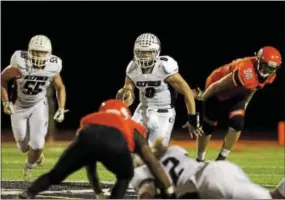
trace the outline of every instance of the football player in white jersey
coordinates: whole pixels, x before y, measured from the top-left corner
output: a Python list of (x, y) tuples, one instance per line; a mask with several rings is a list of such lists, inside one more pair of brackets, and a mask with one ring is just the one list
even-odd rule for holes
[[(184, 149), (177, 146), (171, 146), (167, 149), (162, 143), (161, 138), (158, 138), (153, 145), (152, 149), (162, 166), (172, 183), (175, 187), (175, 193), (177, 198), (185, 198), (187, 194), (187, 198), (199, 198), (194, 182), (195, 173), (203, 167), (205, 163), (198, 162), (188, 157), (188, 152)], [(142, 162), (138, 163), (139, 159), (135, 159), (134, 167), (136, 167), (134, 172), (134, 176), (131, 182), (132, 186), (138, 194), (138, 199), (152, 199), (154, 196), (159, 195), (160, 190), (156, 190), (156, 186), (155, 181), (149, 169)]]
[[(58, 57), (52, 54), (52, 47), (50, 39), (43, 35), (37, 35), (32, 37), (28, 46), (28, 51), (15, 51), (11, 58), (10, 65), (4, 69), (1, 75), (1, 94), (4, 113), (11, 115), (11, 122), (13, 134), (18, 147), (22, 153), (28, 152), (23, 175), (24, 180), (31, 180), (31, 169), (42, 163), (44, 157), (42, 153), (48, 128), (48, 108), (46, 94), (46, 90), (50, 83), (53, 83), (57, 92), (58, 104), (58, 110), (53, 118), (58, 122), (62, 122), (64, 118), (66, 95), (65, 87), (60, 74), (62, 67), (62, 60)], [(17, 98), (15, 102), (11, 102), (8, 95), (7, 89), (7, 82), (13, 79), (16, 79), (17, 89)]]
[(170, 56), (160, 56), (161, 47), (159, 39), (154, 34), (148, 33), (144, 33), (137, 38), (134, 45), (134, 58), (128, 65), (126, 71), (125, 84), (118, 92), (116, 98), (124, 101), (129, 106), (133, 103), (134, 97), (134, 91), (136, 87), (139, 91), (140, 103), (134, 112), (133, 119), (145, 125), (149, 129), (148, 139), (150, 145), (160, 136), (163, 137), (163, 143), (166, 147), (169, 142), (175, 119), (176, 113), (174, 106), (177, 93), (176, 91), (184, 95), (188, 114), (188, 121), (187, 125), (189, 129), (191, 137), (193, 133), (197, 136), (200, 132), (200, 126), (195, 107), (195, 101), (191, 90), (189, 86), (179, 73), (177, 62)]
[[(226, 199), (271, 199), (274, 197), (270, 195), (270, 191), (252, 182), (240, 167), (228, 161), (214, 161), (205, 163), (197, 162), (196, 160), (189, 157), (187, 151), (178, 146), (164, 147), (158, 139), (154, 144), (153, 150), (158, 158), (160, 162), (175, 186), (176, 186), (175, 191), (177, 198)], [(136, 163), (135, 165), (141, 165), (135, 168), (134, 175), (131, 183), (133, 187), (138, 194), (139, 198), (143, 199), (144, 198), (150, 199), (159, 194), (158, 188), (155, 184), (155, 181), (147, 166)], [(277, 187), (281, 188), (282, 186)]]

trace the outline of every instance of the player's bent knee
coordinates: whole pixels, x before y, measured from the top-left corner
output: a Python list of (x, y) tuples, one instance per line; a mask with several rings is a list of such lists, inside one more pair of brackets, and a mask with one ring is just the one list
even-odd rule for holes
[(244, 124), (244, 116), (240, 115), (237, 115), (233, 117), (229, 120), (229, 127), (230, 127), (235, 130), (238, 131), (239, 131), (243, 130)]
[(205, 135), (210, 135), (216, 130), (216, 126), (212, 125), (206, 121), (204, 121), (203, 126), (203, 128), (202, 128), (204, 132)]
[(28, 142), (17, 142), (17, 146), (20, 150), (22, 153), (26, 153), (29, 149), (29, 147)]
[(34, 150), (40, 150), (44, 149), (45, 141), (44, 139), (40, 140), (31, 140), (30, 143), (30, 147)]

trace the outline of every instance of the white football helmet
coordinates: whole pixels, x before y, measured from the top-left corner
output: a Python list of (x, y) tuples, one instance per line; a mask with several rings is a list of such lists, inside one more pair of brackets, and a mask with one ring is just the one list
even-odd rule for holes
[(29, 43), (28, 48), (28, 58), (33, 65), (37, 67), (43, 67), (48, 59), (49, 59), (51, 54), (52, 50), (51, 42), (49, 38), (43, 35), (37, 35), (33, 37), (32, 37)]
[(154, 34), (148, 33), (143, 33), (145, 34), (141, 34), (136, 40), (134, 46), (134, 59), (137, 65), (143, 68), (145, 68), (152, 67), (156, 62), (159, 58), (160, 53), (161, 49), (161, 45), (159, 40)]

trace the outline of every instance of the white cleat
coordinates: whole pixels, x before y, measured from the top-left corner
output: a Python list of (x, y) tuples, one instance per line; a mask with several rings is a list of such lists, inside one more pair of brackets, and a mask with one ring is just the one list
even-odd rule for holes
[(29, 181), (27, 182), (31, 181), (32, 177), (32, 169), (27, 167), (26, 168), (26, 163), (24, 166), (23, 173), (23, 177), (24, 181)]

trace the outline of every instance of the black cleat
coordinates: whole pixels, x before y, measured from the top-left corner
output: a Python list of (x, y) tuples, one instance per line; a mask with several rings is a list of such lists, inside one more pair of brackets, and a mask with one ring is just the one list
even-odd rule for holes
[(199, 160), (201, 159), (196, 158), (196, 161), (199, 162), (206, 162), (203, 160)]
[(216, 157), (216, 161), (222, 160), (226, 160), (227, 157), (225, 157), (220, 154), (219, 154), (217, 158)]

